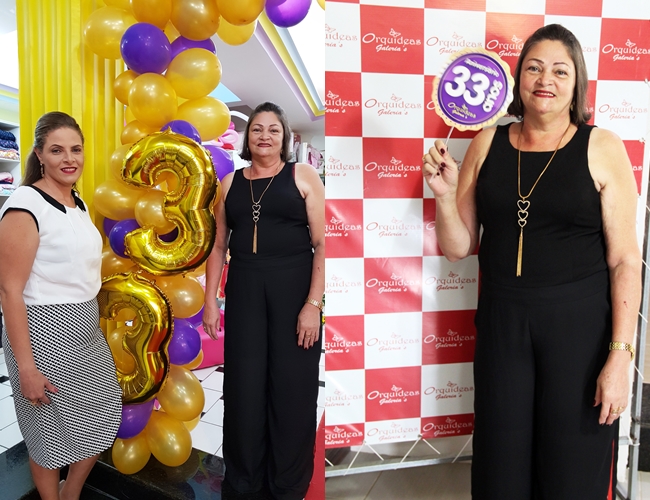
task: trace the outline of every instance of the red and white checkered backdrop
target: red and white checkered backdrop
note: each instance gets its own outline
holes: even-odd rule
[[[450,130],[435,111],[431,96],[433,75],[439,75],[452,54],[464,48],[481,47],[498,53],[513,69],[525,39],[544,24],[559,23],[571,30],[581,42],[590,78],[589,94],[594,124],[614,131],[624,140],[636,175],[640,197],[638,217],[639,237],[643,241],[649,151],[645,144],[649,121],[650,35],[650,1],[641,0],[327,0],[326,21],[326,444],[328,448],[416,440],[419,434],[426,438],[469,435],[473,429],[473,390],[472,361],[476,334],[473,320],[479,289],[478,262],[476,254],[454,264],[444,259],[434,236],[436,201],[423,181],[421,156],[439,138],[445,138]],[[447,147],[460,165],[474,132],[454,131]]]

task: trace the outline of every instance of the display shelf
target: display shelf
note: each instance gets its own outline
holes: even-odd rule
[[[10,172],[13,177],[13,184],[18,185],[22,179],[21,163],[21,159],[14,159],[0,158],[0,172]],[[0,120],[0,130],[4,130],[13,133],[16,138],[16,142],[19,143],[19,129],[17,124],[6,122]],[[5,200],[10,196],[11,192],[2,188],[2,184],[0,184],[0,208]]]

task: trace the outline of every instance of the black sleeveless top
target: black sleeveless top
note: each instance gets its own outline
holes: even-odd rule
[[[303,254],[312,254],[312,248],[305,201],[296,185],[294,177],[295,163],[286,163],[282,169],[275,177],[262,199],[257,232],[257,254],[252,253],[254,223],[252,217],[252,207],[250,181],[244,177],[242,168],[236,171],[225,201],[227,225],[231,231],[229,243],[230,254],[233,263],[256,262],[285,257],[291,257]],[[258,200],[264,190],[269,184],[271,177],[252,180],[253,197]]]
[[[524,228],[522,271],[520,278],[516,276],[516,267],[520,229],[518,221],[517,150],[510,143],[508,133],[509,125],[498,127],[488,154],[480,170],[476,187],[476,201],[478,218],[483,230],[479,251],[479,262],[483,280],[504,285],[524,287],[557,285],[579,280],[606,269],[605,242],[602,223],[600,197],[589,170],[587,153],[589,137],[593,126],[581,125],[570,141],[560,149],[530,196],[527,222]],[[527,195],[554,152],[521,152],[521,193]]]

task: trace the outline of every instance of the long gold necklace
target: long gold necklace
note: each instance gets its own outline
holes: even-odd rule
[[[523,121],[519,133],[517,146],[518,152],[518,194],[520,199],[517,200],[518,214],[518,222],[520,226],[520,231],[517,262],[516,276],[520,278],[522,269],[523,239],[523,230],[527,222],[528,212],[531,203],[528,199],[532,194],[539,181],[546,171],[554,158],[571,124],[567,127],[559,141],[551,157],[526,196],[521,195],[521,177],[520,173],[521,157],[521,150],[520,146],[523,129]]]
[[[257,201],[255,201],[253,193],[252,182],[252,165],[249,177],[250,190],[252,205],[252,216],[254,224],[253,241],[253,245],[252,250],[253,254],[257,254],[257,224],[259,220],[261,208],[261,202],[264,195],[269,188],[283,163],[281,161],[271,179],[261,194]]]

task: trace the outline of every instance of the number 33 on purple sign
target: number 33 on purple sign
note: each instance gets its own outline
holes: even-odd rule
[[[493,52],[474,48],[460,51],[452,55],[448,64],[440,77],[434,79],[432,98],[436,104],[436,111],[447,124],[460,130],[479,130],[493,124],[502,116],[506,114],[508,106],[512,100],[514,83],[508,64]]]

